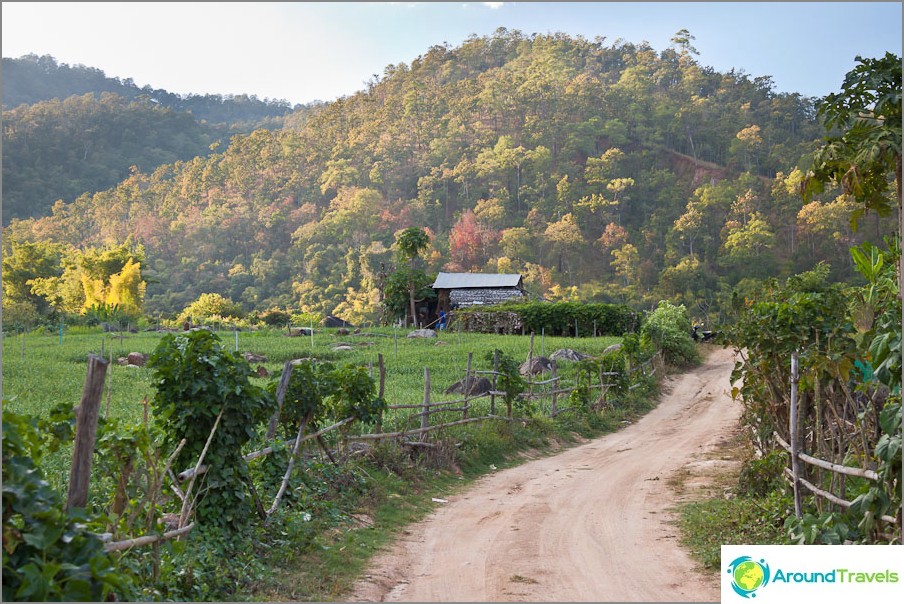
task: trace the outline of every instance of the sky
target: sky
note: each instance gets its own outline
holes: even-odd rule
[[[600,36],[608,47],[620,41],[647,44],[659,52],[669,47],[676,32],[686,28],[694,38],[692,44],[699,52],[697,61],[722,73],[734,69],[754,77],[771,76],[776,91],[819,97],[840,90],[845,74],[857,65],[855,57],[876,58],[890,52],[902,57],[902,2],[320,2],[159,2],[3,2],[2,7],[2,57],[15,58],[28,54],[51,55],[60,63],[98,68],[107,75],[179,94],[244,94],[301,104],[353,95],[389,65],[409,64],[432,46],[445,43],[454,48],[473,35],[488,36],[501,26],[527,35],[559,32],[592,40]]]

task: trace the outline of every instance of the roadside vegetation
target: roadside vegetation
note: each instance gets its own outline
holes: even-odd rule
[[[732,376],[735,397],[742,403],[746,459],[734,485],[714,498],[685,506],[682,522],[686,542],[709,569],[718,565],[720,544],[764,543],[795,544],[900,544],[902,539],[901,254],[899,231],[879,245],[865,243],[848,247],[850,262],[860,277],[849,284],[830,279],[830,267],[824,264],[783,279],[768,279],[754,297],[736,298],[731,319],[723,327],[722,344],[733,346],[742,356]],[[840,186],[857,209],[850,218],[855,230],[867,214],[901,220],[901,63],[889,53],[883,59],[858,59],[858,66],[847,74],[841,91],[822,100],[817,111],[831,133],[813,157],[813,169],[800,191],[806,199],[830,186]],[[800,463],[795,475],[788,449],[792,448],[829,464]]]

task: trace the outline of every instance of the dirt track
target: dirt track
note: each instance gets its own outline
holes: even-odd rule
[[[451,497],[424,521],[410,528],[404,538],[374,559],[367,574],[348,597],[349,601],[491,602],[518,601],[574,602],[579,601],[719,601],[719,576],[694,571],[694,562],[678,543],[670,507],[679,499],[668,480],[678,474],[705,479],[707,461],[703,458],[736,430],[740,407],[728,394],[733,358],[731,351],[713,347],[705,363],[693,372],[667,379],[660,405],[636,423],[614,433],[547,457],[483,477],[466,491]]]

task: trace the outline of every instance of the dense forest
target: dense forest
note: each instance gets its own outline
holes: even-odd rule
[[[438,44],[408,64],[389,65],[359,93],[285,116],[282,127],[237,134],[213,150],[151,168],[136,166],[113,188],[83,193],[71,203],[56,203],[50,216],[13,221],[4,231],[4,253],[12,266],[27,248],[29,270],[4,271],[4,281],[19,279],[18,300],[4,294],[4,310],[64,309],[62,272],[88,250],[133,250],[144,280],[143,312],[174,315],[205,293],[220,294],[247,311],[277,308],[340,316],[355,323],[377,318],[384,276],[399,267],[394,247],[398,233],[409,226],[425,227],[431,242],[421,257],[427,271],[521,272],[531,293],[546,299],[628,303],[637,308],[652,308],[660,298],[686,304],[696,318],[715,321],[733,302],[759,290],[764,279],[788,276],[826,262],[834,279],[849,280],[855,274],[848,249],[864,240],[879,241],[891,228],[871,214],[854,231],[849,220],[857,205],[838,190],[828,189],[805,204],[799,190],[811,158],[827,134],[816,114],[816,99],[774,91],[770,77],[751,78],[742,71],[720,73],[699,63],[688,31],[677,32],[671,47],[658,53],[647,44],[500,30],[487,37],[472,36],[457,48]],[[55,104],[106,103],[140,119],[150,108],[141,101],[125,103],[103,95],[100,100],[66,99]],[[77,156],[92,144],[90,134],[65,150],[46,148],[43,152]],[[39,279],[41,295],[24,285],[30,279]],[[16,109],[25,115],[42,103]],[[187,132],[185,150],[196,142]]]
[[[191,113],[195,119],[212,124],[232,125],[246,123],[260,123],[270,118],[280,118],[304,107],[297,105],[293,106],[286,100],[258,99],[256,95],[175,94],[162,89],[155,89],[148,85],[139,88],[132,80],[107,77],[102,70],[82,65],[71,65],[60,63],[52,56],[31,54],[16,58],[2,58],[2,101],[5,109],[47,101],[92,93],[99,96],[106,92],[114,94],[128,100],[145,100],[175,111]]]

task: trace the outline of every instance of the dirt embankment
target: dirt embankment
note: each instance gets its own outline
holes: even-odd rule
[[[484,477],[466,491],[452,497],[424,521],[411,527],[399,541],[374,559],[366,575],[347,598],[351,601],[476,601],[489,602],[512,601],[719,601],[719,576],[698,572],[691,557],[678,543],[672,508],[680,496],[670,482],[680,475],[685,485],[705,483],[712,466],[707,456],[736,431],[741,408],[728,394],[734,358],[730,350],[712,348],[705,363],[691,372],[667,379],[660,404],[634,425],[562,452]]]

